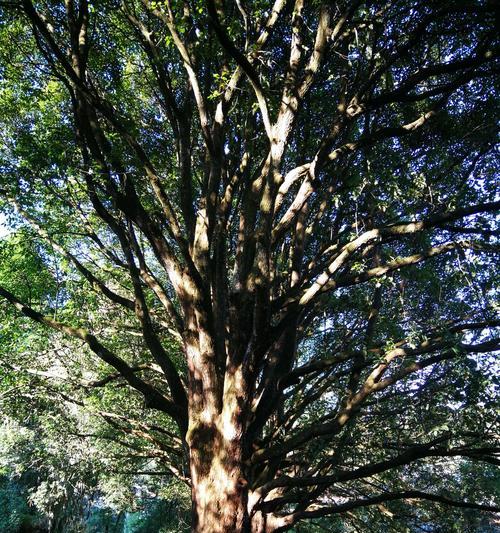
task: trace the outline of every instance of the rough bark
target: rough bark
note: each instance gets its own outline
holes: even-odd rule
[[[242,453],[241,440],[230,435],[221,418],[210,423],[202,420],[192,421],[188,435],[190,450],[192,489],[192,531],[198,533],[215,532],[243,532],[250,531],[247,504],[248,493],[242,467]]]
[[[207,16],[178,10],[179,6],[145,0],[121,9],[146,55],[134,57],[155,89],[142,95],[166,111],[165,138],[175,146],[171,157],[161,158],[145,127],[131,128],[126,104],[122,114],[112,92],[99,87],[97,72],[87,72],[88,55],[97,40],[88,39],[87,25],[94,16],[85,0],[66,0],[67,21],[60,25],[50,8],[25,0],[17,7],[30,24],[42,58],[70,95],[81,175],[82,198],[66,207],[77,210],[88,203],[98,222],[81,249],[94,248],[130,282],[116,289],[114,279],[67,248],[16,200],[0,190],[45,241],[69,261],[100,295],[119,309],[134,315],[147,353],[160,369],[165,380],[150,380],[91,331],[68,325],[25,304],[1,286],[0,295],[28,318],[86,344],[93,354],[115,369],[108,377],[94,381],[99,387],[119,377],[144,397],[145,405],[171,417],[178,426],[173,443],[163,443],[165,460],[192,489],[192,530],[196,533],[269,533],[291,527],[299,520],[344,512],[384,501],[385,494],[359,500],[364,490],[352,489],[352,501],[342,505],[334,498],[321,500],[328,486],[364,479],[425,457],[459,455],[498,460],[489,447],[480,450],[468,435],[440,450],[435,441],[417,446],[408,434],[407,452],[381,460],[376,453],[363,467],[341,457],[350,446],[346,434],[378,394],[395,385],[432,366],[458,359],[461,354],[498,350],[498,340],[464,345],[458,335],[495,326],[491,319],[465,313],[462,318],[429,331],[425,325],[416,337],[391,338],[395,345],[376,345],[376,324],[384,296],[378,284],[369,313],[348,326],[354,331],[302,355],[297,348],[321,327],[311,325],[324,314],[324,324],[338,324],[327,296],[438,258],[467,252],[490,253],[494,248],[486,242],[454,238],[455,233],[495,236],[495,230],[467,226],[498,211],[500,203],[483,194],[476,203],[454,208],[462,197],[444,193],[431,210],[410,198],[386,210],[384,193],[376,216],[367,191],[379,183],[356,166],[364,151],[382,155],[389,141],[415,137],[425,147],[435,141],[425,133],[433,128],[455,90],[494,74],[493,33],[481,19],[497,14],[484,3],[417,3],[408,22],[396,3],[371,14],[359,1],[331,4],[276,0],[270,13],[245,36],[245,49],[224,29],[231,14],[220,1],[207,1]],[[459,31],[476,35],[459,59],[421,58],[426,38],[430,49],[438,48],[440,29],[455,25],[454,11],[467,21]],[[182,344],[184,360],[180,368],[163,343],[170,335]],[[443,503],[442,498],[417,491],[393,492],[393,499],[415,497]],[[206,44],[203,34],[211,34],[211,68],[199,68]],[[340,403],[334,410],[316,401],[334,392]],[[440,194],[443,188],[433,166],[427,180]],[[111,254],[98,238],[101,232],[118,244]],[[370,185],[359,191],[347,178],[366,179]],[[156,138],[158,110],[151,106],[151,130]],[[276,75],[274,58],[289,58]],[[490,150],[489,141],[478,153],[473,166]],[[163,307],[168,319],[166,332],[158,319]],[[168,31],[174,52],[161,36]],[[321,132],[314,126],[323,111]],[[452,341],[443,340],[443,333],[457,335]],[[245,3],[237,3],[246,22]],[[393,171],[391,160],[382,175]]]

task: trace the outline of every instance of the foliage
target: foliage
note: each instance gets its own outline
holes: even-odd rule
[[[184,531],[345,531],[487,531],[495,527],[491,512],[498,511],[498,432],[495,408],[498,400],[498,194],[495,177],[498,173],[498,6],[485,1],[274,1],[164,1],[10,0],[0,2],[0,214],[5,222],[0,243],[0,410],[7,420],[2,438],[0,499],[11,506],[0,528],[18,530],[23,521],[57,530]]]

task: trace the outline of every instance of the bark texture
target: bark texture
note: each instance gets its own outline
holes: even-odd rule
[[[266,533],[291,527],[300,520],[340,513],[408,496],[440,502],[435,496],[418,490],[389,493],[384,480],[370,484],[364,480],[426,457],[465,456],[499,462],[495,448],[465,432],[453,439],[448,432],[432,440],[403,431],[427,416],[426,395],[419,414],[409,393],[456,386],[444,380],[443,366],[499,347],[491,335],[497,316],[463,300],[468,272],[459,281],[450,272],[466,269],[454,259],[493,252],[494,216],[500,205],[485,182],[491,170],[488,110],[471,127],[474,134],[464,134],[465,110],[490,106],[489,80],[499,73],[493,25],[499,14],[493,2],[363,1],[314,2],[277,0],[273,2],[197,2],[133,0],[106,3],[102,13],[86,0],[0,2],[32,32],[32,52],[27,53],[26,66],[44,63],[33,84],[41,99],[32,115],[43,114],[54,83],[68,147],[56,162],[22,155],[31,131],[53,130],[52,120],[33,128],[33,117],[15,126],[25,141],[0,170],[9,174],[4,196],[48,248],[71,264],[68,280],[78,275],[139,339],[135,353],[117,333],[72,326],[21,301],[3,286],[0,295],[25,316],[83,344],[115,373],[94,383],[96,387],[122,380],[166,426],[127,420],[126,435],[140,435],[175,476],[191,486],[194,533]],[[375,449],[371,456],[362,443],[374,412],[402,447]],[[391,276],[422,265],[435,260],[436,271],[423,281],[402,278],[399,293]],[[399,397],[412,400],[397,427],[378,408],[400,409]],[[424,291],[433,285],[444,286],[437,312]],[[457,137],[450,126],[456,114],[463,130]],[[489,286],[486,277],[479,296],[486,300]],[[49,215],[53,205],[61,209],[62,217]],[[474,178],[484,160],[484,179]],[[69,323],[88,318],[75,312]],[[61,235],[64,220],[72,231]],[[7,183],[18,172],[15,185]]]

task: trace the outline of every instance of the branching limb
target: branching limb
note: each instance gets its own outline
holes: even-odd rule
[[[152,386],[148,384],[138,377],[129,365],[122,359],[113,353],[98,341],[96,337],[84,329],[66,325],[40,313],[28,306],[24,304],[11,293],[2,287],[0,287],[0,295],[15,307],[20,312],[24,315],[33,320],[71,337],[84,341],[93,352],[101,359],[120,372],[128,383],[135,389],[144,395],[146,403],[151,407],[164,412],[179,422],[182,420],[182,409],[167,399]]]

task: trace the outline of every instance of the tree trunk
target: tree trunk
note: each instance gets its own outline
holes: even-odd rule
[[[248,492],[242,469],[242,452],[241,439],[234,436],[230,438],[224,434],[220,417],[212,423],[200,422],[191,425],[188,435],[188,442],[190,446],[190,457],[192,488],[192,533],[246,533],[251,531],[247,508]]]

